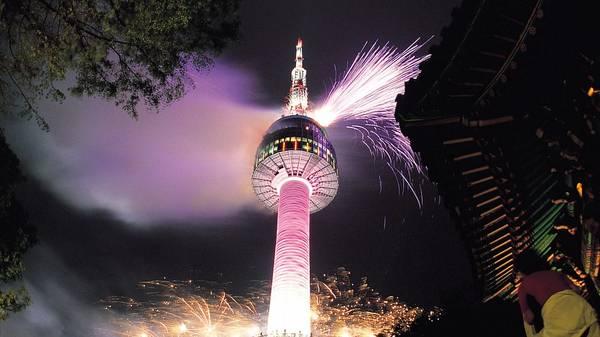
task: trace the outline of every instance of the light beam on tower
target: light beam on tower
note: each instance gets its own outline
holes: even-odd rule
[[[296,48],[296,65],[292,72],[292,83],[289,96],[288,107],[289,114],[274,122],[267,131],[257,151],[252,180],[254,190],[259,199],[272,209],[278,212],[276,242],[267,332],[270,337],[286,335],[286,336],[307,337],[311,335],[310,286],[310,214],[320,210],[327,206],[335,197],[338,187],[337,161],[334,149],[327,137],[325,130],[313,119],[307,116],[308,102],[306,82],[306,71],[303,67],[302,41],[298,40]]]

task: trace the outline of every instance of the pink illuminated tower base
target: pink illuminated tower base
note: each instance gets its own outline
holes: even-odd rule
[[[270,307],[268,321],[268,331],[277,335],[295,333],[302,336],[310,336],[310,261],[309,238],[309,208],[310,186],[307,180],[287,178],[280,187],[280,200],[278,210],[278,220]]]

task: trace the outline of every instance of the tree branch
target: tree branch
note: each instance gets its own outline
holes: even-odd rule
[[[134,46],[136,45],[129,42],[120,40],[113,37],[108,37],[101,35],[103,32],[92,26],[88,24],[77,19],[70,18],[60,12],[45,1],[41,0],[35,0],[37,1],[56,14],[63,18],[63,20],[79,30],[91,36],[104,41],[108,42],[112,42],[121,44]],[[86,26],[96,31],[97,33],[85,28]]]

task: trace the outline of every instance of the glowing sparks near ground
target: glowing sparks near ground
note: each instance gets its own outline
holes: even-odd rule
[[[400,301],[396,297],[390,296],[386,297],[382,296],[368,285],[366,277],[361,278],[359,282],[354,284],[350,276],[350,272],[341,266],[335,274],[326,276],[319,280],[313,278],[312,310],[318,313],[313,321],[313,334],[318,333],[314,336],[357,337],[368,337],[380,335],[391,336],[409,331],[416,319],[424,315],[428,318],[438,317],[441,313],[439,308],[426,312],[420,307],[412,307]]]
[[[115,330],[106,332],[106,336],[141,337],[182,337],[187,336],[210,337],[258,337],[266,328],[270,289],[267,282],[255,282],[243,296],[234,296],[226,293],[223,285],[202,281],[170,281],[159,280],[139,283],[140,288],[143,292],[142,299],[114,297],[105,300],[105,308],[113,314]],[[441,311],[438,307],[428,311],[402,303],[395,296],[383,297],[369,287],[365,278],[356,284],[351,283],[350,272],[339,267],[335,274],[312,279],[311,308],[312,337],[371,337],[380,334],[387,336],[407,332],[418,318],[424,316],[431,320],[440,316]]]
[[[139,283],[139,287],[143,290],[143,298],[135,300],[131,298],[112,297],[105,300],[105,308],[116,315],[115,330],[106,332],[106,336],[149,337],[186,336],[219,337],[247,337],[256,336],[261,332],[257,323],[261,319],[255,308],[256,299],[264,298],[264,295],[256,296],[251,292],[245,297],[238,297],[229,295],[215,284],[201,281],[172,281],[157,280]]]
[[[343,74],[340,79],[335,81],[325,100],[313,113],[313,117],[323,126],[339,124],[360,134],[362,142],[373,156],[384,160],[396,178],[400,177],[416,198],[420,207],[422,202],[410,181],[409,171],[422,172],[418,159],[412,150],[408,138],[403,135],[394,118],[395,98],[400,93],[404,93],[404,83],[420,74],[419,64],[428,59],[430,55],[420,56],[414,55],[424,46],[417,40],[405,50],[400,50],[388,44],[381,46],[375,43],[368,48],[366,44]]]

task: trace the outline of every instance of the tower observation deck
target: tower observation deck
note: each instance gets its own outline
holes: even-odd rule
[[[335,197],[338,187],[338,171],[335,151],[327,136],[325,129],[314,120],[306,115],[308,105],[306,86],[306,71],[302,66],[302,43],[300,39],[296,48],[296,66],[292,72],[292,85],[287,109],[291,114],[283,117],[273,123],[267,131],[257,151],[252,178],[252,185],[257,196],[266,206],[278,213],[276,241],[272,284],[267,332],[270,337],[277,336],[306,337],[311,335],[310,286],[310,214],[325,208]]]

